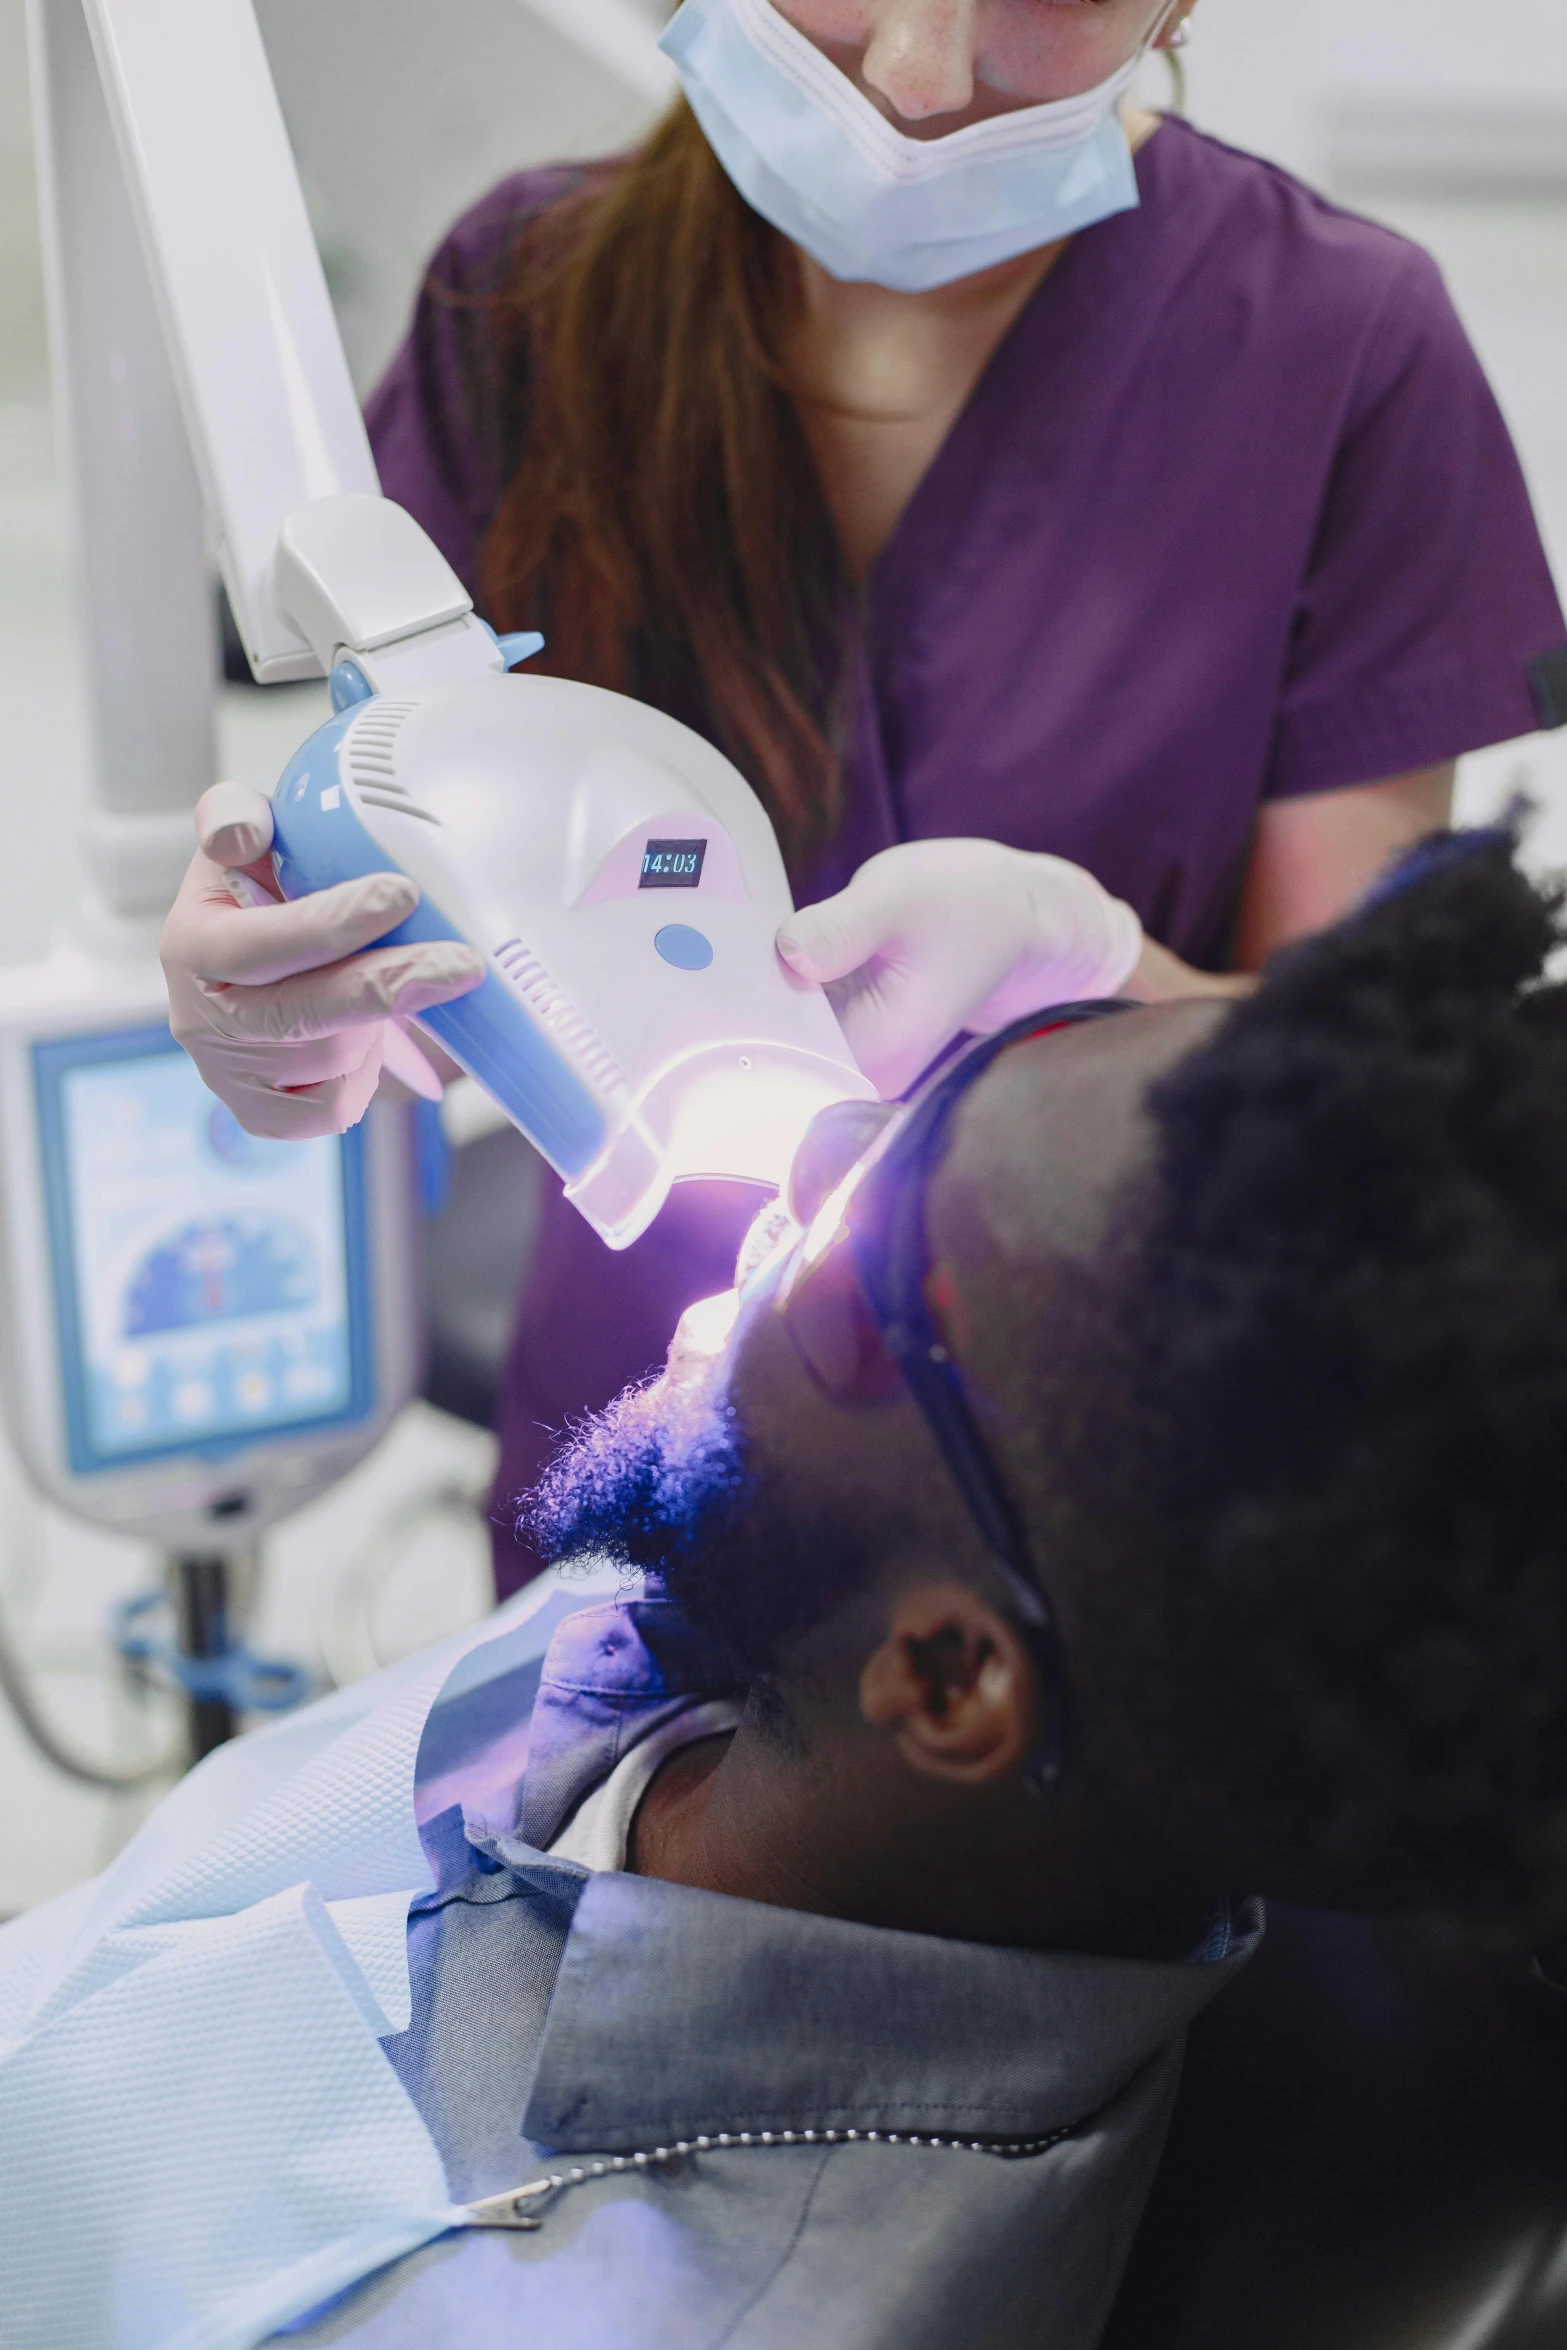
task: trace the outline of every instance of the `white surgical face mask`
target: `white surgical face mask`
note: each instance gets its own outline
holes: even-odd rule
[[[685,0],[659,44],[674,61],[689,102],[725,171],[751,205],[836,277],[913,292],[947,284],[1135,207],[1140,199],[1131,155],[1117,109],[1149,44],[1107,81],[1078,96],[1014,110],[927,141],[903,135],[769,0]]]

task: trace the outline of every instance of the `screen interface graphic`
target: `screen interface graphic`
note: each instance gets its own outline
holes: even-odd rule
[[[153,1049],[73,1059],[70,1047],[37,1047],[59,1312],[75,1327],[61,1330],[77,1469],[321,1423],[348,1415],[357,1400],[352,1301],[356,1272],[350,1172],[358,1175],[358,1138],[340,1139],[270,1142],[247,1136],[164,1031],[152,1031]]]
[[[645,846],[639,883],[640,889],[696,889],[700,884],[707,847],[707,839],[649,839]]]

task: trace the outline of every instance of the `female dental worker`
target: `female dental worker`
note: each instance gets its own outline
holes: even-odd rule
[[[779,944],[800,971],[833,983],[852,1043],[885,1092],[901,1089],[955,1032],[1064,995],[1234,991],[1275,946],[1332,918],[1396,846],[1447,820],[1457,755],[1567,718],[1567,635],[1507,433],[1433,265],[1418,249],[1323,202],[1276,168],[1139,109],[1128,90],[1145,52],[1185,41],[1191,0],[685,0],[665,36],[685,98],[629,159],[514,177],[460,222],[432,265],[411,334],[368,411],[384,487],[431,531],[497,628],[543,627],[548,669],[630,691],[702,729],[737,760],[773,813],[802,906]],[[291,906],[236,906],[224,868],[266,885],[266,803],[220,785],[198,812],[202,843],[165,938],[175,1025],[215,1089],[258,1131],[305,1134],[349,1125],[409,1043],[394,1021],[477,983],[478,959],[455,947],[362,951],[407,911],[411,884],[373,879]],[[560,1426],[659,1359],[683,1305],[725,1285],[755,1194],[698,1184],[680,1189],[648,1237],[618,1258],[553,1194],[523,1300],[501,1414],[500,1501],[527,1484]],[[499,1508],[496,1579],[503,1594],[531,1570]]]

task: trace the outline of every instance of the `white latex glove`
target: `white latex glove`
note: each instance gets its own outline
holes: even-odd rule
[[[859,1065],[887,1099],[901,1093],[957,1034],[989,1034],[1037,1007],[1117,993],[1136,967],[1144,940],[1138,917],[1082,868],[1062,859],[978,839],[933,839],[899,844],[871,858],[838,895],[794,914],[777,933],[778,951],[795,972],[824,985]]]
[[[413,881],[393,873],[369,876],[290,902],[281,901],[266,860],[273,839],[270,803],[248,787],[223,782],[204,794],[195,811],[198,848],[165,926],[160,951],[169,989],[171,1030],[196,1063],[205,1082],[253,1135],[293,1139],[341,1133],[359,1121],[375,1092],[383,1067],[425,1098],[440,1098],[441,1082],[398,1020],[469,992],[485,975],[478,951],[454,942],[374,948],[369,944],[411,914],[420,895]]]

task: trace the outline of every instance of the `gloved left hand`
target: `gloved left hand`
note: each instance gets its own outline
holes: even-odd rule
[[[267,799],[239,784],[223,783],[205,792],[196,810],[197,849],[165,927],[160,950],[169,991],[171,1032],[192,1056],[205,1082],[251,1134],[286,1139],[341,1133],[362,1118],[385,1070],[416,1094],[438,1100],[442,1082],[400,1022],[467,992],[484,979],[484,959],[468,945],[446,941],[394,946],[374,944],[419,903],[414,882],[392,870],[282,903],[266,856],[272,841],[272,811]]]
[[[777,935],[778,953],[798,974],[824,985],[860,1067],[887,1099],[903,1091],[958,1033],[991,1033],[1036,1007],[1118,993],[1136,968],[1145,943],[1137,915],[1082,868],[1058,857],[1013,849],[990,840],[945,838],[902,843],[869,859],[842,892],[789,918]]]

